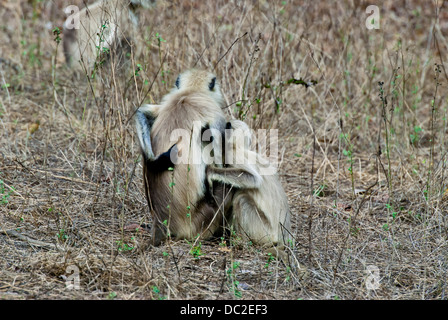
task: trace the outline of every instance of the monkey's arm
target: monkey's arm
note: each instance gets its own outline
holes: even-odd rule
[[[227,167],[208,166],[206,172],[209,185],[212,186],[214,181],[234,186],[234,187],[242,189],[250,189],[259,188],[262,182],[262,178],[255,166],[247,163],[237,164]],[[249,127],[242,121],[236,120],[232,120],[226,123],[226,130],[233,129],[249,130]],[[224,131],[222,134],[222,141],[228,142]],[[234,147],[235,140],[231,140],[230,149]],[[249,148],[250,140],[247,146],[245,144],[244,149]],[[225,144],[227,149],[228,146]]]
[[[250,189],[259,188],[262,183],[262,176],[257,172],[253,166],[249,165],[240,165],[237,167],[225,168],[221,168],[213,166],[208,166],[206,172],[209,185],[213,185],[214,181],[234,186],[235,188],[244,189]]]

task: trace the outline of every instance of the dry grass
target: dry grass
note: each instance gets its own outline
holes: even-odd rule
[[[155,9],[144,13],[141,31],[132,37],[140,51],[131,57],[133,66],[112,73],[107,66],[99,70],[101,80],[89,83],[84,76],[74,76],[66,67],[48,23],[61,27],[65,17],[63,7],[83,1],[3,1],[0,7],[2,27],[0,35],[0,219],[0,299],[81,299],[293,299],[446,299],[448,261],[447,180],[447,113],[446,66],[448,47],[448,7],[431,1],[386,1],[381,6],[380,30],[368,30],[365,26],[367,3],[360,1],[211,1],[203,2],[172,0],[159,3]],[[281,158],[280,174],[292,209],[294,244],[290,251],[288,264],[270,260],[259,248],[236,242],[201,242],[200,257],[193,256],[189,242],[171,242],[156,248],[147,245],[149,232],[125,229],[131,223],[151,223],[143,191],[140,157],[131,116],[141,102],[157,102],[169,90],[178,72],[195,66],[216,70],[229,106],[229,117],[244,117],[252,128],[279,128]],[[80,290],[67,289],[68,266],[76,266],[80,272]],[[375,291],[367,288],[372,279],[369,266],[379,268],[379,286]],[[286,82],[293,78],[319,82],[308,88]],[[296,262],[308,269],[308,277],[302,278]],[[380,96],[380,81],[384,82],[384,110]],[[442,66],[435,80],[435,63]],[[143,70],[133,76],[138,63]],[[163,38],[159,46],[157,34]]]

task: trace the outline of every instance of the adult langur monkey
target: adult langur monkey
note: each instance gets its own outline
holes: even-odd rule
[[[94,67],[95,62],[99,62],[98,58],[106,55],[120,55],[128,49],[130,33],[136,34],[138,23],[138,15],[140,8],[149,8],[155,5],[155,0],[100,0],[79,10],[77,6],[69,6],[65,9],[68,16],[64,24],[63,33],[63,49],[67,64],[72,68],[76,70],[87,71]]]
[[[160,105],[142,105],[135,114],[136,128],[143,156],[143,170],[145,191],[153,218],[152,239],[154,245],[159,245],[168,235],[174,239],[193,239],[199,235],[203,238],[210,238],[221,226],[230,205],[231,196],[219,199],[211,196],[206,177],[206,163],[202,158],[203,143],[201,139],[202,128],[207,126],[213,131],[221,133],[225,130],[226,123],[224,111],[225,104],[216,75],[202,70],[189,70],[179,75],[174,88],[163,98]],[[221,191],[227,187],[222,184],[216,184],[214,192],[218,195],[226,193]],[[173,171],[166,170],[172,163],[173,158],[175,163]],[[219,143],[220,134],[216,134],[213,143]],[[217,159],[221,149],[219,145],[215,149]]]
[[[195,137],[191,140],[188,133],[186,139],[178,141],[166,138],[179,128],[187,128],[189,132],[193,130],[192,123],[196,120],[200,120],[201,134],[208,129],[217,131],[219,135],[214,135],[212,141],[224,133],[224,115],[221,109],[223,102],[221,93],[213,75],[203,71],[193,70],[181,74],[176,82],[176,86],[163,100],[161,105],[144,105],[136,112],[136,127],[144,159],[145,189],[154,218],[153,243],[157,246],[167,233],[166,227],[168,223],[170,235],[176,238],[190,238],[198,234],[204,234],[204,226],[208,238],[218,229],[223,218],[230,218],[228,213],[232,211],[237,230],[246,238],[256,243],[272,247],[281,246],[289,239],[290,219],[288,202],[277,175],[260,176],[260,167],[265,161],[256,153],[250,150],[250,141],[238,145],[234,139],[237,132],[248,137],[249,129],[244,122],[235,120],[227,124],[227,129],[235,129],[235,133],[226,138],[226,149],[231,149],[235,154],[242,155],[244,160],[222,168],[222,160],[206,165],[203,161],[195,165],[174,164],[172,160],[176,159],[171,151],[191,154],[190,146],[202,147],[203,142]],[[214,151],[218,153],[223,144],[214,144]],[[171,178],[167,167],[176,167]],[[218,206],[224,207],[218,214]],[[192,210],[190,203],[196,204]],[[249,163],[249,159],[256,160]],[[176,183],[180,184],[176,190]],[[166,186],[173,186],[172,190]]]
[[[266,247],[277,256],[283,256],[284,245],[290,241],[290,210],[287,197],[275,169],[266,158],[251,149],[252,136],[249,127],[243,121],[232,120],[226,124],[225,143],[225,150],[226,156],[225,167],[211,165],[206,168],[207,179],[210,186],[215,185],[217,181],[231,186],[235,189],[232,201],[232,220],[235,231],[245,239]],[[214,189],[211,194],[215,194]]]

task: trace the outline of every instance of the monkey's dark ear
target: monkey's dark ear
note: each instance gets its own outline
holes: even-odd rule
[[[210,91],[214,90],[216,82],[216,77],[214,77],[209,84],[209,87]]]
[[[178,76],[176,80],[175,85],[179,90],[180,88],[180,76]]]
[[[227,122],[226,125],[226,129],[231,129],[232,127],[231,122]]]

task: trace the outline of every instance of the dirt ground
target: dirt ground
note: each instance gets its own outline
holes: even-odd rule
[[[1,1],[0,5],[0,271],[0,299],[277,299],[281,300],[314,299],[447,299],[448,243],[447,136],[447,113],[448,9],[446,1],[378,1],[379,29],[375,29],[375,11],[367,11],[368,1],[158,1],[154,7],[141,12],[139,27],[130,33],[132,51],[121,69],[106,64],[96,69],[94,80],[89,72],[76,72],[66,66],[61,44],[53,32],[55,27],[62,29],[67,5],[85,6],[83,1]],[[260,248],[236,237],[215,241],[170,241],[156,248],[149,244],[150,232],[128,226],[152,223],[143,189],[141,156],[131,117],[142,103],[158,103],[173,85],[178,73],[195,66],[216,72],[228,105],[228,118],[244,119],[252,129],[279,129],[279,173],[291,206],[293,242],[287,251],[288,261],[273,260]]]

